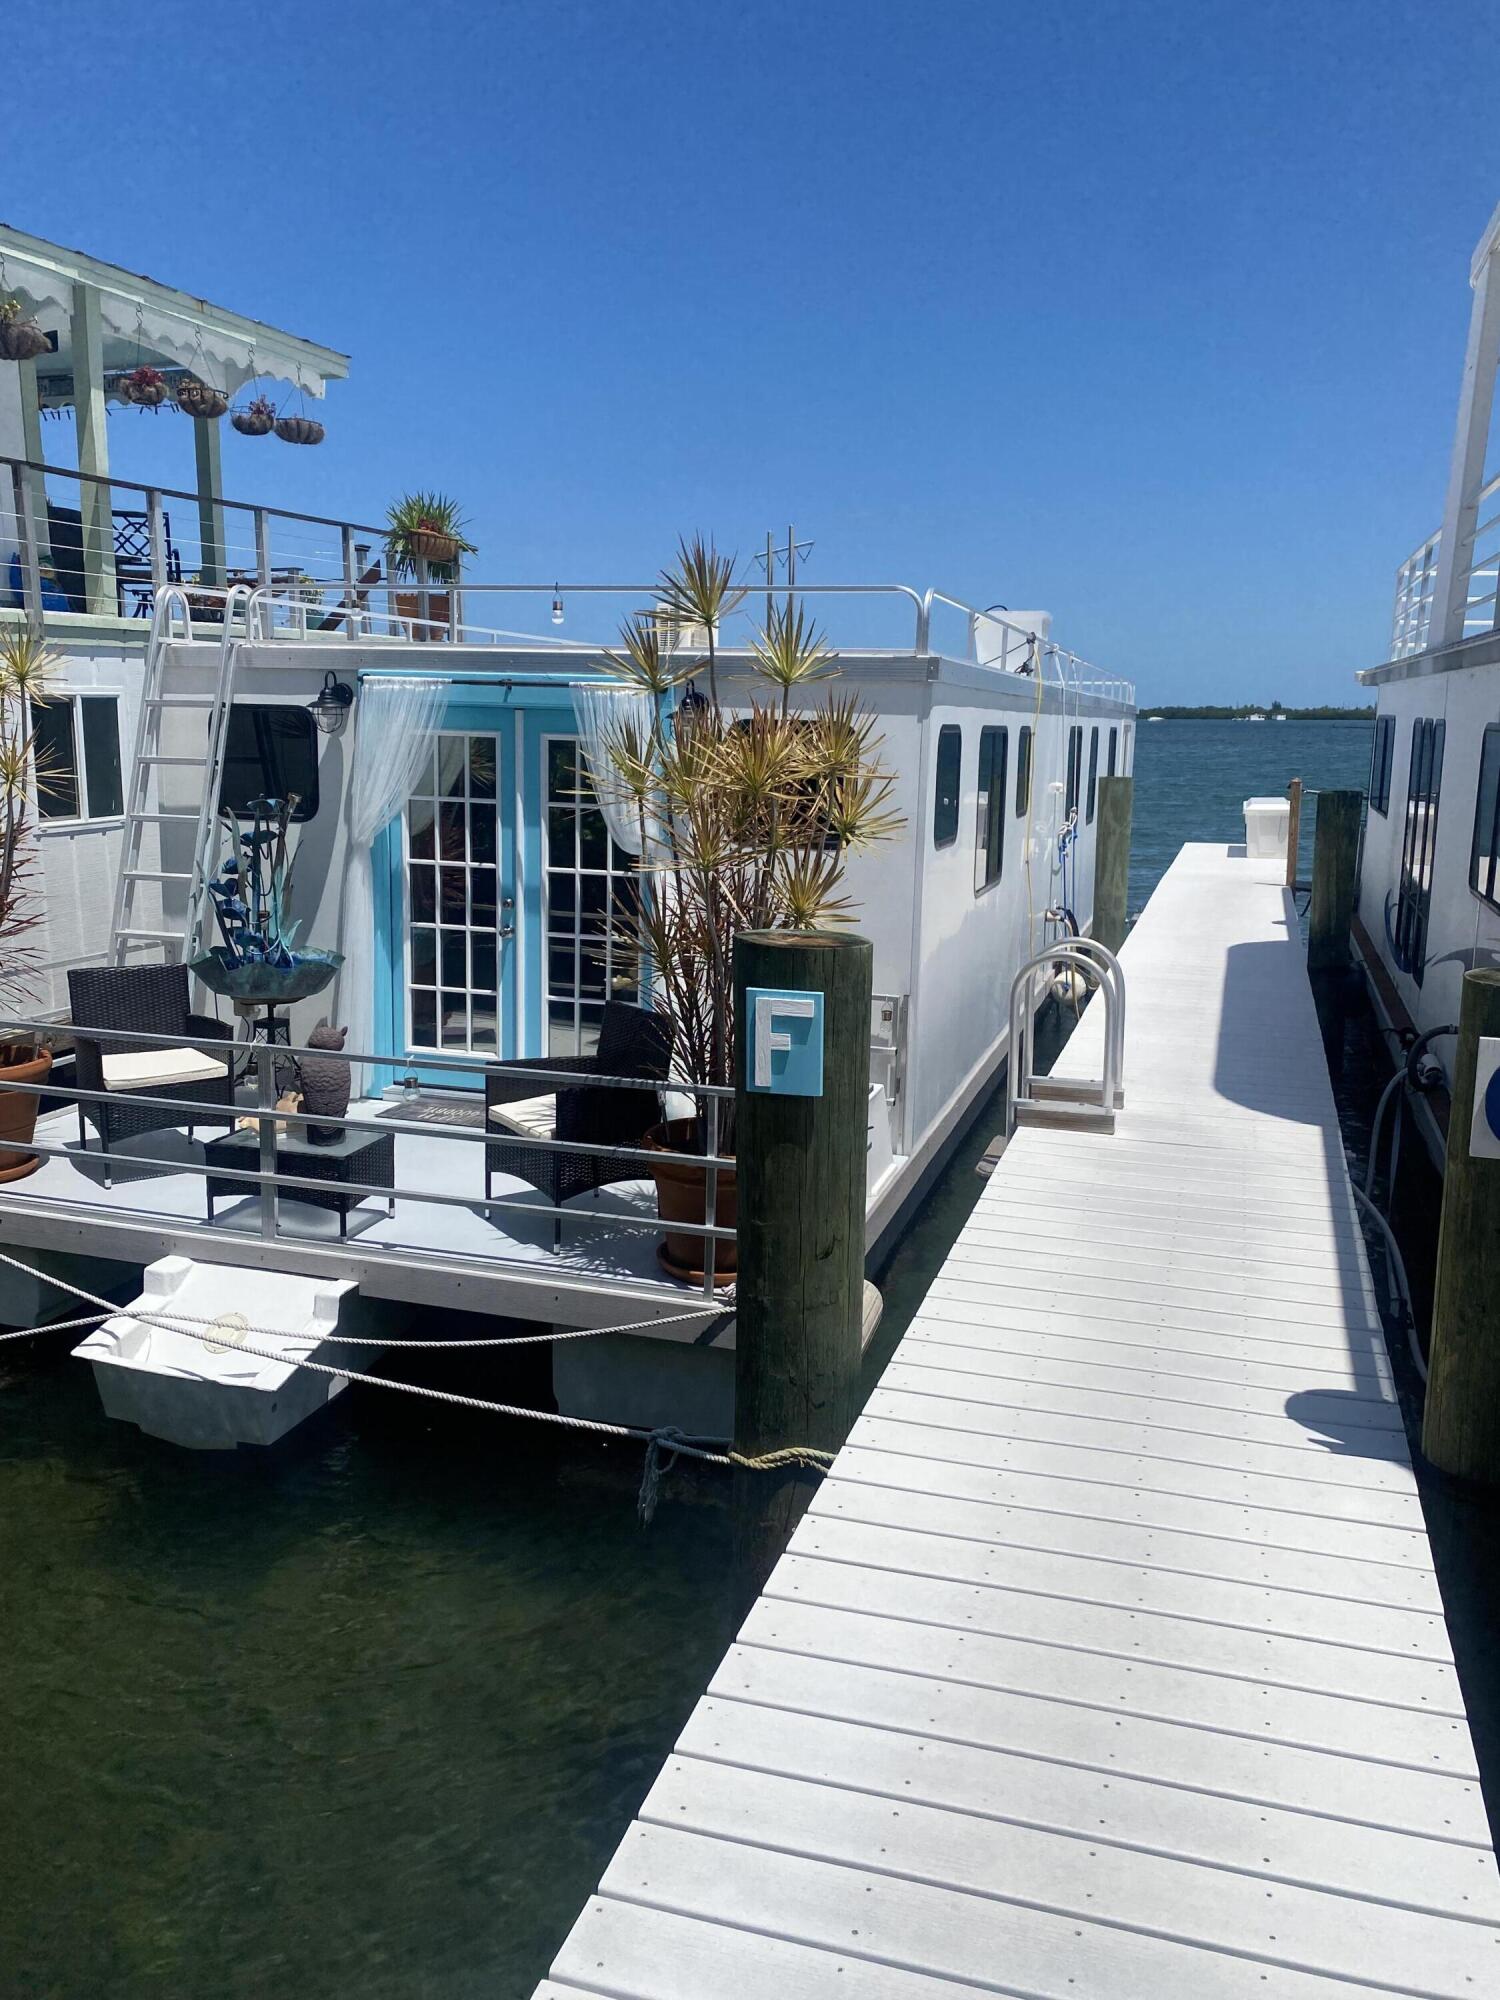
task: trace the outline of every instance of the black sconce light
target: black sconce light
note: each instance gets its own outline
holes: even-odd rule
[[[334,672],[330,669],[325,675],[323,686],[319,693],[308,705],[313,714],[319,731],[332,737],[341,734],[346,724],[354,698],[353,688],[337,679]]]

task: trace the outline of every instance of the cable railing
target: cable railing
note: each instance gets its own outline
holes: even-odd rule
[[[1464,605],[1462,639],[1500,629],[1500,506],[1484,511],[1500,494],[1499,473],[1482,486],[1476,501],[1476,526],[1464,538],[1460,582]],[[1391,659],[1411,658],[1435,644],[1432,634],[1436,585],[1442,546],[1442,530],[1437,529],[1419,545],[1397,570],[1392,623]]]
[[[705,1148],[702,1154],[600,1141],[547,1138],[506,1128],[406,1120],[385,1113],[357,1117],[279,1106],[287,1076],[303,1058],[326,1060],[329,1053],[293,1044],[215,1040],[204,1034],[166,1034],[13,1018],[0,1020],[0,1034],[48,1043],[59,1039],[127,1050],[190,1051],[241,1062],[229,1102],[190,1102],[145,1088],[99,1090],[49,1077],[40,1094],[79,1108],[80,1143],[58,1145],[39,1131],[21,1150],[84,1169],[196,1177],[207,1183],[229,1183],[260,1199],[259,1238],[307,1246],[308,1234],[290,1228],[281,1204],[302,1195],[330,1196],[334,1182],[284,1167],[278,1159],[278,1132],[325,1128],[370,1139],[415,1137],[461,1148],[502,1144],[509,1150],[588,1158],[640,1170],[619,1178],[648,1179],[656,1165],[685,1165],[704,1173],[704,1221],[671,1220],[670,1233],[714,1244],[735,1242],[736,1229],[720,1221],[720,1175],[734,1172],[735,1160],[720,1149],[725,1103],[736,1095],[730,1086],[608,1075],[472,1056],[342,1051],[354,1071],[364,1066],[410,1073],[414,1065],[480,1086],[487,1077],[523,1081],[532,1093],[584,1088],[682,1092],[699,1101]],[[664,1223],[657,1215],[618,1207],[601,1212],[401,1182],[393,1165],[390,1180],[348,1182],[351,1198],[384,1200],[391,1214],[397,1201],[478,1213],[498,1223],[523,1215],[591,1231],[620,1228],[660,1234]],[[238,1166],[213,1157],[210,1140],[201,1159],[89,1147],[84,1127],[85,1106],[162,1114],[154,1129],[253,1124],[258,1141],[255,1165]],[[539,1260],[506,1254],[501,1237],[496,1250],[482,1252],[485,1261],[536,1277]],[[0,1190],[0,1207],[20,1207],[52,1191],[27,1180],[12,1191]],[[125,1204],[81,1204],[67,1201],[102,1219],[133,1213]],[[414,1246],[360,1242],[361,1253],[408,1257]],[[706,1253],[700,1290],[714,1296],[718,1257]],[[0,1090],[36,1098],[39,1086],[0,1081]],[[610,1272],[608,1282],[639,1287],[643,1280]],[[180,1227],[197,1230],[205,1225],[174,1217]],[[440,1261],[453,1254],[434,1245],[430,1253]]]

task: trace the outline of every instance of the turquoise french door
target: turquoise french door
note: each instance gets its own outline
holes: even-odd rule
[[[401,851],[402,1038],[412,1067],[423,1082],[451,1088],[462,1085],[463,1076],[422,1063],[422,1056],[514,1056],[516,1027],[515,785],[513,770],[513,717],[496,714],[481,728],[443,728],[406,804],[400,825]]]

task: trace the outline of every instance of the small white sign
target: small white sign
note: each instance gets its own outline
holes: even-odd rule
[[[1500,1037],[1481,1037],[1478,1044],[1473,1112],[1470,1137],[1470,1157],[1500,1160]]]

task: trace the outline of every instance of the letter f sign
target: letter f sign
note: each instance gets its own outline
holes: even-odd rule
[[[750,989],[747,995],[751,1047],[749,1051],[749,1089],[776,1094],[822,1096],[823,1041],[822,1024],[823,995],[804,992]]]

